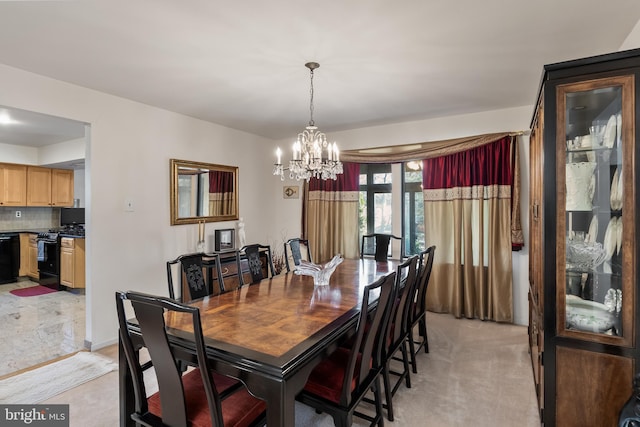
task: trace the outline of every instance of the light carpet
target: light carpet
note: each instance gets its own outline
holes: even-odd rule
[[[58,394],[95,379],[110,372],[118,369],[118,365],[110,359],[90,352],[79,352],[72,356],[8,378],[0,381],[0,403],[7,404],[35,404],[48,399]]]

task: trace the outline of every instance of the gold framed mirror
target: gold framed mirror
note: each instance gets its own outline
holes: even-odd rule
[[[239,216],[238,210],[238,167],[174,159],[170,159],[170,203],[171,225],[188,224],[202,222],[212,222],[238,220]]]

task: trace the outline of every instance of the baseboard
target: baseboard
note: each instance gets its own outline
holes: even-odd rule
[[[85,348],[93,352],[101,349],[118,343],[118,339],[116,338],[111,340],[110,340],[99,343],[92,343],[91,341],[85,340],[84,343]]]

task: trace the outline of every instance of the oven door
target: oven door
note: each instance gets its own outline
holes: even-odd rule
[[[43,238],[37,240],[38,248],[38,258],[39,280],[39,284],[57,289],[59,282],[60,254],[60,246],[57,239],[53,240]]]

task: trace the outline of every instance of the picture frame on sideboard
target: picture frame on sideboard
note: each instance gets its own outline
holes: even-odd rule
[[[215,229],[215,250],[216,252],[232,250],[235,249],[235,229]]]

